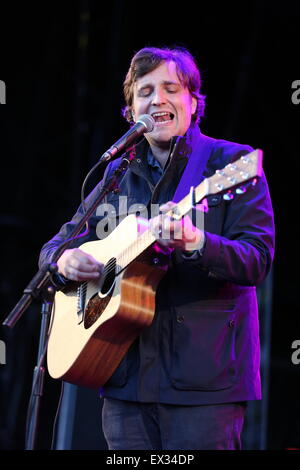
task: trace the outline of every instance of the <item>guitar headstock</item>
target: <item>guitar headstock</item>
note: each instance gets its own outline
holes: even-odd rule
[[[234,197],[232,189],[236,187],[236,193],[243,193],[247,189],[242,184],[262,176],[262,163],[263,153],[261,149],[256,149],[255,151],[243,156],[232,163],[227,165],[222,170],[217,170],[215,174],[210,177],[203,180],[196,188],[191,187],[190,193],[177,204],[168,214],[178,221],[191,209],[199,202],[209,195],[219,193],[228,193],[223,195],[223,199],[231,199]]]
[[[259,149],[256,150],[248,154],[229,164],[222,169],[217,171],[214,175],[206,179],[207,189],[207,195],[223,192],[230,188],[232,188],[262,175],[262,164],[263,152]]]

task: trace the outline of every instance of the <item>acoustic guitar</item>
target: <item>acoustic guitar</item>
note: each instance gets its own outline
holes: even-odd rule
[[[145,327],[151,324],[155,311],[155,296],[158,285],[168,268],[169,257],[155,249],[158,237],[134,214],[130,214],[104,239],[85,243],[80,246],[81,250],[93,256],[96,260],[105,266],[100,279],[81,283],[70,282],[63,290],[56,293],[49,329],[47,360],[49,373],[53,378],[92,388],[100,387],[110,378],[131,345]],[[191,193],[181,200],[169,214],[174,218],[179,220],[188,213],[194,204],[199,202],[209,195],[227,192],[224,197],[231,198],[235,191],[241,193],[246,189],[240,185],[251,180],[253,184],[262,173],[262,151],[257,149],[223,168],[210,177],[203,180]]]

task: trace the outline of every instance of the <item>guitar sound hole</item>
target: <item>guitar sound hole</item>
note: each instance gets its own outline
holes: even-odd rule
[[[102,277],[103,280],[101,285],[100,292],[100,296],[105,296],[109,293],[115,282],[115,278],[116,258],[112,258],[106,265],[103,272]]]
[[[84,327],[89,328],[95,323],[104,311],[112,296],[113,290],[113,286],[115,282],[115,274],[116,260],[112,258],[107,264],[104,269],[102,276],[102,282],[100,285],[100,291],[90,298],[86,306],[84,314]]]

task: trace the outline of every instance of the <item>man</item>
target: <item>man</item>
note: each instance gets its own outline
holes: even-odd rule
[[[258,318],[255,286],[265,278],[271,266],[274,248],[273,214],[266,181],[264,175],[256,186],[226,202],[220,194],[208,197],[208,211],[205,215],[204,228],[193,226],[195,212],[178,222],[167,215],[154,218],[153,228],[166,234],[159,242],[169,253],[169,268],[156,293],[156,312],[152,324],[141,333],[101,392],[104,398],[102,424],[109,449],[178,449],[239,449],[244,416],[247,400],[260,399],[259,352]],[[197,124],[204,112],[204,97],[200,93],[200,74],[193,58],[185,49],[144,48],[133,57],[124,85],[126,107],[124,113],[129,122],[134,122],[143,114],[151,114],[155,121],[154,130],[146,135],[146,140],[136,146],[136,156],[121,182],[119,194],[108,194],[106,201],[119,209],[119,196],[128,196],[131,202],[145,205],[160,204],[162,213],[166,213],[180,198],[182,191],[194,186],[240,156],[251,151],[251,147],[205,137],[200,131]],[[64,283],[67,279],[79,281],[95,279],[101,275],[101,267],[97,261],[76,247],[65,251],[58,262],[59,276]],[[58,235],[42,248],[41,263],[48,261],[55,247],[65,239],[82,212],[81,208],[71,221],[64,225]],[[118,164],[118,159],[108,165],[104,178],[106,180]],[[90,226],[95,227],[101,218],[95,215]],[[92,200],[99,188],[87,199]]]

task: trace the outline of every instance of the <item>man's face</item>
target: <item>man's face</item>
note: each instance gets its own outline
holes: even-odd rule
[[[133,106],[132,109],[135,122],[143,114],[151,114],[155,121],[154,130],[146,135],[147,140],[151,143],[160,146],[166,145],[174,135],[184,136],[191,123],[191,116],[195,112],[197,105],[196,97],[192,97],[188,89],[181,84],[176,71],[176,64],[172,61],[170,62],[164,62],[154,70],[137,80],[134,86]]]

